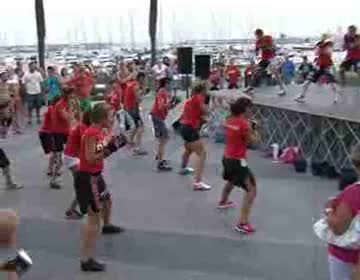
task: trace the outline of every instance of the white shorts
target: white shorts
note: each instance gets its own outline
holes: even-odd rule
[[[65,155],[64,156],[64,164],[67,169],[71,169],[79,164],[80,161],[79,158],[69,156]]]

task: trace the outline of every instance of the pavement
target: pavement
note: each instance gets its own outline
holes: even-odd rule
[[[23,279],[28,280],[119,280],[221,280],[323,280],[328,279],[326,248],[312,233],[312,224],[318,217],[327,198],[337,193],[336,182],[305,175],[296,174],[291,166],[275,163],[263,158],[260,152],[252,151],[249,156],[249,164],[257,177],[259,191],[252,217],[257,232],[251,236],[241,236],[232,229],[237,220],[239,209],[220,211],[216,209],[223,183],[221,176],[221,160],[224,146],[207,141],[208,155],[205,174],[206,182],[211,183],[214,189],[210,192],[196,193],[191,190],[191,177],[181,177],[174,172],[165,174],[156,172],[152,154],[143,158],[134,158],[126,148],[113,155],[107,162],[104,175],[113,195],[113,222],[127,228],[126,233],[116,236],[102,236],[97,245],[97,256],[108,263],[107,272],[98,274],[86,274],[79,271],[79,241],[81,221],[65,221],[64,212],[74,195],[70,174],[65,171],[63,177],[63,190],[49,190],[45,173],[46,161],[39,144],[36,131],[28,128],[23,136],[13,136],[0,144],[12,160],[17,179],[25,184],[24,190],[14,191],[0,190],[0,208],[10,207],[17,209],[21,217],[19,229],[19,247],[26,248],[33,257],[34,267]],[[166,151],[175,169],[179,167],[182,141],[179,136],[173,135]],[[148,125],[144,146],[151,152],[155,145]],[[241,190],[235,190],[231,198],[240,205],[242,194]],[[5,275],[0,275],[0,279],[5,279]]]

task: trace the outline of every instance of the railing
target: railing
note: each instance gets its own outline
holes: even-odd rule
[[[350,155],[351,149],[356,143],[360,143],[360,121],[359,123],[323,116],[319,116],[283,109],[261,105],[255,105],[253,113],[255,118],[259,120],[262,138],[262,146],[268,147],[273,143],[277,143],[282,147],[293,145],[300,147],[301,152],[306,159],[320,161],[327,161],[339,170],[343,168],[351,166]]]

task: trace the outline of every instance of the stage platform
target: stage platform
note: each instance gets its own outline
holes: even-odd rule
[[[255,105],[253,111],[254,117],[259,121],[262,138],[261,143],[263,147],[268,147],[273,143],[278,143],[283,148],[292,145],[300,146],[304,157],[310,161],[327,161],[339,170],[343,168],[351,167],[349,156],[351,148],[355,143],[360,143],[360,88],[346,88],[341,99],[335,105],[333,102],[334,96],[331,90],[328,86],[320,86],[314,85],[310,88],[305,103],[301,104],[294,101],[295,96],[302,90],[301,86],[292,85],[288,87],[288,95],[281,97],[277,96],[278,87],[267,87],[256,89],[253,96],[253,100]],[[219,91],[212,91],[211,95],[224,97],[235,98],[241,94],[242,90],[221,90]]]

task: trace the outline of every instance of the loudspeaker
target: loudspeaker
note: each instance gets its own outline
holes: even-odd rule
[[[181,74],[192,74],[192,67],[193,49],[190,47],[182,47],[177,49],[178,65],[178,73]]]
[[[209,78],[210,74],[210,63],[211,65],[210,59],[210,55],[196,55],[195,58],[195,76],[203,80],[207,80]]]

